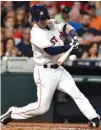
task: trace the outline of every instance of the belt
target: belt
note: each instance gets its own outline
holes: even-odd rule
[[[59,66],[56,64],[52,65],[44,64],[43,67],[46,68],[50,68],[57,69]]]

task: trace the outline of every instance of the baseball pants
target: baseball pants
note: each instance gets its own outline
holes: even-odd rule
[[[12,119],[26,119],[35,116],[40,115],[45,113],[49,110],[52,98],[55,91],[57,89],[65,93],[66,93],[71,96],[77,105],[80,110],[89,120],[95,117],[97,117],[99,116],[94,109],[86,97],[80,91],[77,87],[71,75],[61,66],[60,67],[56,69],[48,68],[43,68],[43,66],[36,66],[34,69],[34,78],[37,88],[37,101],[35,103],[31,103],[26,106],[22,107],[15,107],[12,109],[12,113],[11,115]]]

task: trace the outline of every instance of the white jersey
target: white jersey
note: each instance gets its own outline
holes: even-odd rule
[[[37,26],[36,24],[32,27],[31,32],[31,38],[30,40],[32,44],[33,55],[34,57],[34,62],[38,65],[43,65],[47,63],[54,64],[56,64],[57,59],[59,58],[61,54],[56,55],[52,55],[52,56],[45,52],[44,49],[45,48],[52,46],[59,46],[64,45],[63,40],[61,38],[60,32],[64,31],[63,30],[64,23],[57,23],[53,20],[52,19],[48,21],[48,26],[50,30],[46,29],[42,29]]]

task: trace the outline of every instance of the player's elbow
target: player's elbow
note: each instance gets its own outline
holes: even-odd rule
[[[52,55],[56,55],[48,48],[44,48],[44,50],[47,54]]]

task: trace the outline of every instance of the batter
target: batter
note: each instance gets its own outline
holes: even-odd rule
[[[67,23],[66,24],[62,23],[59,23],[50,18],[49,14],[45,5],[38,4],[31,6],[31,13],[34,24],[31,30],[31,41],[33,53],[33,58],[36,65],[33,72],[34,78],[37,88],[37,100],[35,103],[31,103],[26,106],[22,107],[11,107],[5,114],[0,117],[1,118],[1,122],[4,126],[5,125],[14,119],[18,120],[19,119],[26,119],[34,116],[43,114],[47,112],[49,110],[51,101],[54,93],[56,89],[57,89],[70,95],[73,99],[82,113],[83,113],[85,117],[87,117],[90,122],[89,121],[89,126],[94,127],[98,127],[99,125],[99,121],[100,117],[96,112],[88,100],[80,91],[77,87],[72,77],[69,73],[69,72],[65,70],[62,66],[59,66],[56,64],[58,59],[61,55],[61,54],[65,52],[69,49],[71,45],[68,45],[64,46],[64,44],[61,38],[61,36],[60,32],[62,32],[66,33],[71,36],[72,41],[74,41],[73,44],[75,44],[75,49],[77,48],[77,44],[75,43],[79,42],[79,39],[74,28]]]

